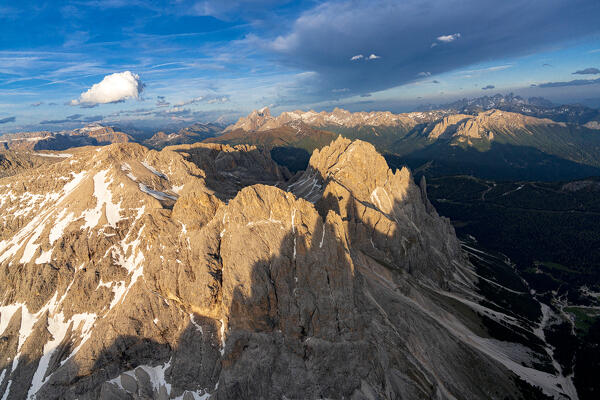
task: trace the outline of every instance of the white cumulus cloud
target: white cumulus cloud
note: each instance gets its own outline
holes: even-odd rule
[[[92,107],[101,104],[120,102],[129,99],[139,99],[140,95],[143,90],[144,86],[138,75],[126,70],[125,72],[111,74],[104,77],[101,82],[95,84],[88,90],[81,94],[79,98],[71,101],[70,105],[78,105]]]
[[[454,33],[456,34],[444,35],[437,37],[437,40],[441,42],[448,43],[456,40],[461,37],[461,34],[459,33]]]
[[[364,59],[365,60],[372,60],[381,58],[381,57],[374,54],[370,54],[369,56],[364,56],[363,54],[359,54],[350,58],[351,61],[356,61]]]

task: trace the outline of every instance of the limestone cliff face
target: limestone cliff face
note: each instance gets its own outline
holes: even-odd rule
[[[33,173],[0,179],[0,355],[0,393],[7,399],[134,399],[345,398],[469,399],[519,398],[512,370],[553,395],[561,390],[548,384],[552,374],[532,370],[533,361],[524,350],[517,368],[511,358],[515,348],[489,340],[476,312],[484,309],[471,289],[476,276],[462,254],[450,223],[437,214],[427,199],[425,183],[415,185],[408,169],[392,172],[370,144],[339,139],[313,154],[308,170],[292,179],[265,154],[252,146],[194,145],[173,146],[158,152],[130,143],[83,150]],[[488,312],[496,318],[516,323],[497,310]]]
[[[566,124],[542,118],[537,118],[517,113],[501,111],[493,109],[488,111],[481,112],[477,115],[472,115],[456,114],[445,117],[443,119],[432,124],[428,130],[427,137],[431,140],[436,140],[440,138],[446,139],[454,137],[470,139],[481,139],[494,140],[494,134],[499,135],[514,136],[518,134],[535,135],[531,128],[546,126],[555,126],[564,128]]]
[[[452,136],[456,132],[458,128],[458,124],[466,120],[471,119],[471,116],[462,114],[455,114],[443,118],[442,120],[434,124],[430,131],[428,133],[428,139],[434,140],[440,138],[447,138]]]
[[[308,170],[288,187],[295,193],[316,202],[317,207],[324,215],[329,210],[335,210],[345,222],[346,230],[351,234],[353,241],[352,245],[376,260],[394,266],[404,272],[409,272],[436,282],[441,285],[446,284],[453,271],[452,260],[460,260],[459,245],[449,221],[439,217],[426,198],[426,194],[414,184],[410,171],[406,168],[393,172],[371,144],[339,138],[331,145],[315,152],[311,158]]]

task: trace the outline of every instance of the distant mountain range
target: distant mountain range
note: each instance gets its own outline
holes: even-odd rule
[[[542,98],[524,98],[510,94],[505,96],[499,95],[465,99],[428,110],[398,114],[387,112],[351,112],[338,108],[331,111],[286,111],[274,117],[267,107],[254,111],[227,127],[214,123],[205,124],[197,123],[173,132],[157,132],[151,137],[128,134],[112,127],[93,124],[72,131],[52,132],[30,132],[0,136],[0,145],[6,150],[18,151],[63,150],[73,147],[126,142],[138,142],[150,148],[159,149],[169,146],[206,141],[231,145],[246,144],[261,146],[269,150],[273,159],[293,172],[304,169],[313,150],[327,145],[339,135],[372,143],[386,158],[390,166],[397,168],[407,165],[429,176],[464,174],[491,179],[558,180],[574,179],[600,174],[600,115],[598,110],[578,105],[556,105]]]
[[[14,133],[0,136],[0,145],[6,150],[26,151],[39,150],[63,150],[74,147],[105,145],[115,143],[137,142],[146,145],[147,147],[160,149],[166,146],[198,142],[218,134],[223,130],[223,126],[211,123],[207,124],[196,123],[173,133],[157,132],[150,138],[144,140],[142,136],[122,132],[117,128],[93,123],[80,128],[67,131],[53,132],[47,131]]]
[[[188,127],[182,128],[177,132],[168,134],[162,131],[158,132],[149,139],[142,142],[145,145],[152,148],[161,149],[169,145],[188,144],[204,141],[203,140],[217,135],[223,130],[223,126],[211,123],[207,124],[196,123]]]
[[[334,133],[353,139],[359,139],[372,143],[384,154],[391,165],[397,167],[407,164],[414,168],[424,167],[429,175],[467,174],[496,179],[560,180],[600,174],[600,131],[592,128],[589,121],[585,125],[569,122],[560,122],[553,119],[529,116],[525,114],[494,109],[470,113],[459,113],[453,109],[447,109],[397,114],[386,112],[363,112],[353,113],[337,108],[330,112],[299,111],[285,112],[273,117],[267,107],[253,112],[226,128],[224,135],[210,140],[229,144],[232,136],[236,138],[235,143],[263,144],[270,147],[279,142],[281,147],[305,149],[310,152]],[[312,129],[310,136],[313,149],[306,145],[306,135],[298,134],[288,137],[294,126],[305,126],[304,130]],[[519,100],[511,96],[513,103]],[[479,102],[473,102],[473,110]]]
[[[63,150],[74,147],[103,145],[115,143],[122,143],[136,141],[133,137],[123,132],[117,131],[114,128],[94,123],[72,131],[52,132],[47,131],[18,133],[14,134],[8,134],[0,136],[0,145],[6,150],[26,151],[41,150]]]
[[[446,110],[455,113],[475,114],[484,111],[495,109],[519,113],[526,115],[542,118],[549,118],[556,121],[580,124],[587,124],[592,128],[600,129],[600,110],[578,104],[570,105],[557,105],[546,99],[539,97],[531,97],[526,99],[520,96],[516,96],[511,93],[507,95],[498,94],[491,96],[485,96],[469,99],[462,99],[451,103],[440,105],[430,105],[423,108],[424,111],[433,110]]]

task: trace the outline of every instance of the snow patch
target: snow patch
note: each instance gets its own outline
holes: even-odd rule
[[[112,194],[109,187],[112,182],[112,178],[107,182],[107,178],[108,170],[104,170],[97,173],[93,178],[94,184],[94,194],[97,200],[95,209],[87,210],[81,216],[85,218],[85,224],[82,229],[93,228],[97,226],[102,215],[103,207],[106,206],[105,212],[108,224],[114,228],[116,228],[117,224],[121,219],[120,212],[120,203],[114,204],[112,200]]]
[[[9,380],[7,385],[3,396],[1,400],[7,400],[8,396],[10,392],[10,388],[12,381],[13,380]]]
[[[66,209],[63,209],[58,215],[55,219],[55,221],[50,231],[48,238],[50,245],[52,245],[63,235],[64,231],[69,224],[74,221],[74,214],[70,213],[65,216],[66,212]]]
[[[220,330],[221,343],[221,347],[220,352],[221,356],[223,356],[225,352],[226,341],[225,338],[225,326],[224,321],[222,318],[220,321],[221,325]]]
[[[148,163],[144,161],[142,164],[145,167],[154,174],[160,177],[161,178],[168,180],[168,177],[164,174],[156,169]]]
[[[172,187],[172,191],[177,194],[178,194],[183,190],[184,186],[185,185],[181,185],[179,186],[174,186]]]
[[[177,197],[169,194],[151,189],[143,183],[139,183],[139,187],[142,192],[146,193],[159,200],[165,201],[166,200],[177,200]]]
[[[43,251],[40,255],[35,261],[36,264],[41,264],[48,263],[51,261],[51,257],[53,252],[53,249],[49,249],[51,250]]]
[[[33,153],[33,155],[41,156],[45,157],[62,158],[67,158],[72,157],[72,154],[66,153]],[[0,381],[1,383],[1,379]]]
[[[165,378],[165,374],[166,370],[170,367],[171,359],[163,365],[156,366],[140,365],[135,368],[140,368],[147,373],[150,378],[150,381],[154,390],[159,391],[162,386],[164,386],[168,395],[170,395],[171,391],[171,384],[168,383]],[[137,380],[135,374],[135,369],[134,369],[124,372],[120,375],[113,379],[107,382],[117,385],[120,388],[124,390],[120,379],[122,375],[127,375]]]
[[[190,319],[191,323],[195,326],[196,330],[203,334],[203,330],[202,328],[195,320],[193,313],[190,313]]]
[[[325,224],[323,224],[322,237],[320,241],[319,248],[322,248],[324,242],[325,232],[325,226],[326,228]]]

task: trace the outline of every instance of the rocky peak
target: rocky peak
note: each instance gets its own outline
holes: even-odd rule
[[[271,115],[269,107],[266,106],[258,110],[256,110],[257,115],[261,116],[262,117],[270,117]]]
[[[225,130],[225,132],[233,130],[240,129],[247,131],[253,131],[258,129],[266,123],[272,119],[269,108],[264,106],[262,109],[253,111],[246,117],[240,118],[236,124],[228,126]]]
[[[314,152],[306,172],[289,185],[289,190],[315,203],[323,216],[330,210],[336,210],[345,222],[349,220],[347,230],[352,233],[355,241],[389,262],[407,266],[405,270],[445,286],[452,271],[446,267],[461,253],[449,220],[439,217],[427,199],[424,184],[420,188],[414,183],[410,171],[404,167],[394,172],[387,165],[385,160],[370,143],[353,141],[340,137],[328,146]],[[419,252],[423,245],[439,248],[434,252],[442,258],[434,261]],[[442,265],[446,268],[429,270],[425,265]],[[377,225],[365,229],[365,220],[368,226],[378,219]],[[395,232],[390,237],[382,232]]]

